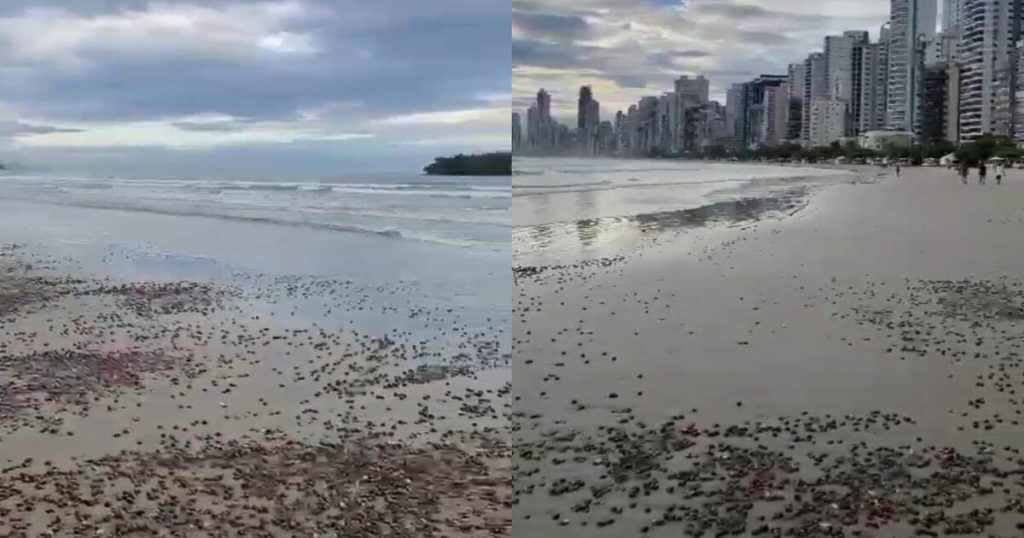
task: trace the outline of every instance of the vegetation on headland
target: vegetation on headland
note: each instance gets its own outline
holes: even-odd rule
[[[494,153],[464,155],[460,154],[453,157],[437,157],[434,162],[424,168],[424,172],[429,175],[454,175],[477,176],[512,176],[512,155],[508,152],[496,152]]]

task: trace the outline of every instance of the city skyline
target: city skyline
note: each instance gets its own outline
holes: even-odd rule
[[[95,1],[13,0],[0,5],[0,152],[0,161],[24,170],[86,174],[323,176],[370,171],[418,171],[437,155],[508,148],[506,105],[509,95],[508,38],[499,37],[509,22],[508,6],[497,0],[443,0],[427,5],[388,0],[373,3],[320,0],[234,0],[223,2],[176,0]]]
[[[602,106],[612,110],[624,110],[644,96],[659,93],[680,75],[703,75],[711,79],[711,98],[724,103],[728,88],[734,83],[748,81],[762,74],[785,74],[790,63],[803,60],[810,51],[822,51],[822,41],[826,35],[841,35],[852,28],[867,31],[872,42],[878,40],[880,27],[889,20],[891,0],[837,1],[800,9],[787,2],[763,0],[753,2],[692,0],[684,2],[633,0],[614,2],[599,0],[536,2],[513,0],[512,62],[513,70],[513,111],[524,113],[538,88],[546,88],[555,98],[552,115],[561,123],[575,124],[575,93],[581,85],[590,85],[601,98]],[[937,31],[945,11],[945,0],[935,0]]]
[[[1018,0],[890,0],[887,20],[875,31],[853,27],[821,36],[820,46],[810,48],[805,57],[773,72],[762,69],[754,78],[732,83],[725,90],[725,103],[709,98],[709,86],[720,87],[720,82],[706,77],[707,70],[694,77],[684,74],[659,88],[643,87],[645,95],[618,108],[614,122],[599,117],[594,80],[581,85],[575,129],[551,105],[551,92],[542,91],[527,110],[526,136],[515,139],[514,150],[538,153],[634,156],[667,155],[732,150],[750,150],[792,143],[806,148],[852,144],[868,149],[924,143],[941,147],[971,142],[984,135],[1002,136],[1024,145],[1024,8]],[[709,4],[695,1],[673,9],[680,14]],[[691,86],[697,81],[702,88],[696,98]]]

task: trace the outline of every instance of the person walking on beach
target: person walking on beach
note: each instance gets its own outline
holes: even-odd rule
[[[895,169],[897,178],[898,177],[900,177],[901,169],[901,165],[900,165],[897,161]]]
[[[965,162],[961,162],[959,166],[959,174],[964,185],[967,185],[968,183],[969,165]]]
[[[997,185],[1001,185],[1001,182],[1005,173],[1005,165],[1002,161],[996,164],[995,174]]]
[[[979,185],[984,185],[985,183],[987,171],[986,165],[984,161],[980,161],[978,166],[979,180]]]

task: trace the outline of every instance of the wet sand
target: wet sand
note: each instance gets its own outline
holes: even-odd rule
[[[245,288],[214,281],[112,280],[82,274],[72,259],[53,259],[28,247],[7,246],[0,255],[0,536],[500,536],[511,534],[511,496],[509,447],[510,358],[501,340],[508,330],[483,320],[460,322],[459,311],[407,301],[401,284],[365,290],[349,281],[299,276],[266,280],[261,286]],[[374,314],[392,323],[388,331],[361,332],[337,319],[361,319]],[[423,329],[443,323],[447,329],[431,332]]]
[[[533,536],[1019,536],[1024,530],[1024,461],[1019,453],[1024,441],[1024,368],[1020,348],[1024,330],[1024,174],[1013,170],[1002,186],[962,185],[953,171],[934,168],[905,169],[900,179],[869,168],[860,180],[814,189],[780,211],[767,211],[738,219],[720,218],[682,225],[619,219],[614,227],[580,225],[584,256],[553,264],[550,255],[515,246],[513,416],[514,446],[515,532]],[[516,229],[519,238],[544,231]]]

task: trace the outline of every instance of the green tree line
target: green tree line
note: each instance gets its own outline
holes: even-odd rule
[[[424,172],[429,175],[455,175],[478,176],[512,176],[512,157],[510,152],[496,152],[494,153],[463,155],[459,154],[452,157],[436,157],[434,162],[424,168]]]
[[[715,159],[724,159],[735,158],[741,160],[786,160],[816,162],[827,161],[842,157],[850,159],[869,159],[886,157],[890,159],[909,159],[912,164],[919,165],[926,159],[939,159],[954,152],[958,160],[964,161],[973,166],[979,162],[994,157],[1000,157],[1012,161],[1024,159],[1024,149],[1019,148],[1010,138],[1004,136],[984,135],[976,141],[959,146],[947,141],[937,141],[913,146],[888,145],[880,150],[862,148],[851,141],[844,144],[833,142],[830,146],[812,147],[803,147],[797,144],[787,143],[776,146],[735,150],[721,144],[707,146],[701,151],[677,155],[666,155],[656,151],[651,153],[652,157],[669,157]]]

